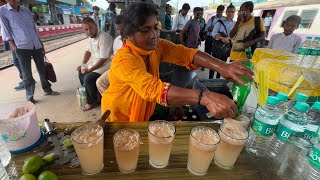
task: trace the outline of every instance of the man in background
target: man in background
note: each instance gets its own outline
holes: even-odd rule
[[[102,29],[100,27],[99,14],[100,8],[96,6],[93,6],[93,13],[90,17],[93,19],[97,26],[98,30]]]
[[[264,20],[264,25],[266,29],[266,35],[267,37],[271,26],[272,20],[273,19],[272,16],[270,12],[268,12],[267,15]]]
[[[119,34],[117,34],[115,24],[116,11],[116,7],[115,3],[111,2],[109,5],[107,12],[102,16],[101,21],[101,30],[109,33],[109,35],[111,35],[114,40]]]
[[[179,44],[180,44],[180,33],[184,27],[187,21],[190,20],[190,17],[187,15],[190,9],[190,5],[188,3],[184,3],[186,4],[183,4],[182,9],[180,10],[178,15],[174,18],[172,26],[172,30],[176,31],[176,43]]]
[[[172,28],[172,18],[171,20],[172,9],[171,5],[167,4],[166,5],[165,21],[165,30],[171,30]]]

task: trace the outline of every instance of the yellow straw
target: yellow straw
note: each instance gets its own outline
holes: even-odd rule
[[[303,81],[304,80],[304,76],[302,74],[300,77],[290,91],[288,95],[290,97],[292,94],[298,87]]]

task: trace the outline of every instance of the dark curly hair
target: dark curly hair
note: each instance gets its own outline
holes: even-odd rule
[[[123,34],[123,37],[127,38],[127,37],[132,35],[139,31],[139,26],[142,26],[146,21],[148,17],[154,15],[158,18],[159,13],[155,5],[146,3],[133,3],[135,4],[131,4],[125,11],[124,14],[123,14],[126,19],[125,26]]]

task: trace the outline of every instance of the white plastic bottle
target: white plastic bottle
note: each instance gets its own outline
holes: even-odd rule
[[[295,61],[294,59],[294,64],[299,66],[303,65],[304,59],[309,53],[309,49],[311,46],[312,41],[312,37],[310,36],[308,36],[304,42],[301,48],[298,49],[297,55]]]
[[[279,100],[277,97],[269,96],[267,100],[267,103],[259,107],[256,112],[252,126],[249,130],[249,138],[247,142],[246,148],[247,152],[252,153],[258,156],[263,156],[265,151],[267,141],[269,140],[274,132],[277,125],[279,121],[280,117],[277,107]]]
[[[320,141],[318,137],[314,143],[314,147],[310,150],[308,157],[308,162],[306,165],[302,174],[303,179],[308,180],[319,180],[320,178]]]
[[[305,139],[311,140],[312,137],[314,137],[319,127],[320,123],[320,102],[315,102],[310,109],[307,114],[308,116],[308,124],[305,131],[303,135]]]
[[[4,167],[8,165],[11,159],[11,155],[7,147],[7,146],[2,138],[1,134],[0,133],[0,158],[2,162],[2,164]]]
[[[296,103],[299,102],[305,102],[308,98],[308,96],[304,94],[301,93],[297,93],[297,95],[296,93],[293,100],[289,100],[286,104],[286,107],[287,111],[293,108]]]
[[[284,93],[280,92],[275,96],[279,99],[279,103],[277,107],[279,112],[281,116],[285,114],[287,111],[286,102],[287,104],[288,99],[288,95]]]
[[[0,160],[0,180],[10,180],[5,168],[4,167],[2,164],[1,159]]]
[[[294,107],[294,108],[291,109],[281,118],[275,133],[272,136],[267,143],[267,146],[265,154],[266,157],[272,159],[278,154],[284,144],[287,143],[288,138],[292,135],[299,136],[303,134],[308,123],[308,121],[306,113],[309,109],[309,105],[305,103],[301,102],[297,102]]]

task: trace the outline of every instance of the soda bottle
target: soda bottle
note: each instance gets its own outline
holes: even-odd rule
[[[288,99],[288,95],[284,93],[280,92],[275,96],[279,99],[279,103],[277,107],[280,114],[280,115],[284,115],[287,111],[286,102],[287,104]]]
[[[242,80],[246,82],[246,84],[245,86],[237,83],[234,83],[232,87],[232,91],[233,99],[237,104],[238,110],[240,115],[242,113],[242,109],[247,98],[251,90],[251,82],[247,79],[243,77],[241,77]],[[251,59],[252,57],[251,47],[250,47],[246,49],[245,50],[246,54],[248,59]],[[251,69],[253,69],[253,63],[251,62],[243,62],[243,65]]]
[[[308,96],[304,94],[300,93],[298,93],[295,95],[293,100],[289,100],[286,104],[286,109],[288,110],[292,109],[297,102],[305,102],[307,100]]]
[[[302,177],[307,180],[319,180],[320,178],[320,143],[319,136],[314,143],[314,144],[313,148],[309,151],[308,157],[308,161],[306,165],[302,174]]]
[[[269,96],[267,99],[267,103],[259,107],[256,112],[252,126],[249,130],[249,138],[246,146],[246,150],[249,152],[254,154],[258,156],[263,156],[267,141],[271,138],[279,121],[280,117],[277,107],[279,100],[277,97]]]
[[[305,131],[303,136],[304,136],[305,139],[312,140],[310,139],[314,136],[318,129],[320,124],[320,102],[315,102],[310,109],[307,114],[308,118],[308,124]]]
[[[276,131],[269,140],[267,144],[267,146],[265,154],[267,158],[273,159],[278,154],[282,147],[287,141],[290,135],[300,136],[302,135],[308,123],[308,121],[306,113],[309,109],[309,105],[305,103],[301,102],[297,102],[294,107],[295,108],[289,109],[289,110],[285,115],[281,117],[280,121],[277,128],[276,127]]]

